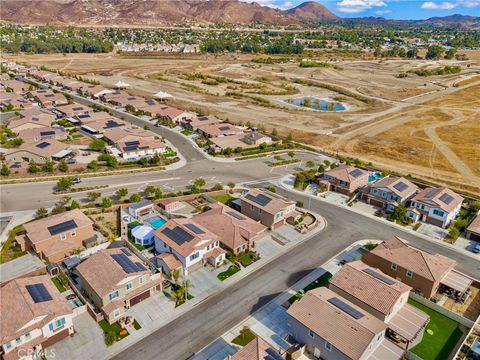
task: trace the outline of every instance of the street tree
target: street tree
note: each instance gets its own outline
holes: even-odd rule
[[[87,198],[91,201],[93,202],[94,201],[98,199],[101,195],[101,193],[97,192],[88,192],[87,194]]]
[[[0,174],[3,176],[9,176],[10,174],[10,170],[6,163],[2,163],[2,166],[0,170]]]
[[[66,190],[73,186],[73,178],[71,177],[63,177],[59,179],[57,183],[57,188],[60,190]]]
[[[68,172],[69,168],[67,163],[63,158],[59,163],[58,167],[59,171],[64,172]]]
[[[135,193],[131,195],[129,199],[131,201],[129,202],[135,203],[141,201],[142,199],[141,195],[137,194],[139,193]]]

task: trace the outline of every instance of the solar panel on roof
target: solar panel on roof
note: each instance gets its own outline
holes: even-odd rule
[[[336,297],[334,297],[327,300],[327,301],[336,307],[343,311],[357,320],[365,316],[364,315],[364,314],[359,311]]]
[[[368,268],[362,270],[364,272],[387,284],[390,285],[392,285],[396,283],[394,280],[377,272],[372,269]]]
[[[199,117],[198,120],[201,121],[205,121],[209,119],[207,116],[201,116],[203,117]]]
[[[177,225],[174,229],[166,228],[161,232],[168,237],[177,244],[180,245],[193,239],[193,236]]]
[[[272,199],[262,194],[259,194],[256,196],[249,194],[245,197],[248,199],[260,205],[260,206],[264,206],[268,204]]]
[[[44,284],[40,283],[36,283],[38,284],[26,285],[26,288],[32,298],[32,300],[36,303],[37,303],[54,300],[46,288]]]
[[[40,132],[40,136],[48,136],[55,135],[55,131],[42,131],[44,132]]]
[[[82,107],[75,107],[71,109],[75,111],[81,110],[84,108]]]
[[[445,193],[441,195],[439,199],[440,200],[446,204],[447,204],[447,205],[451,203],[452,200],[453,202],[453,197],[450,195],[446,193]]]
[[[189,223],[185,225],[188,229],[192,231],[196,234],[204,234],[205,232],[197,226],[194,224]]]
[[[218,130],[222,131],[226,131],[230,130],[230,127],[228,126],[223,126],[218,128],[220,129]]]
[[[239,220],[245,220],[245,218],[238,213],[233,211],[229,211],[226,213],[233,217]]]
[[[55,225],[51,226],[47,228],[50,233],[52,236],[70,230],[77,228],[77,225],[74,220],[68,220],[68,221]]]
[[[125,142],[125,145],[129,146],[138,145],[139,145],[139,141],[128,141],[130,142]]]
[[[111,254],[111,256],[122,268],[126,273],[132,273],[141,271],[145,270],[145,267],[138,262],[134,263],[131,259],[124,254],[123,253],[121,254]]]
[[[397,190],[401,192],[402,191],[403,191],[409,187],[403,182],[399,182],[397,183],[393,186],[396,190]]]
[[[132,255],[128,249],[124,248],[121,249],[121,250],[124,254],[128,256],[132,256]]]
[[[147,100],[145,102],[150,105],[152,105],[156,104],[155,100],[151,99]]]
[[[133,145],[131,146],[127,146],[123,147],[123,151],[133,151],[138,149],[138,146],[137,145]]]
[[[434,188],[425,196],[428,198],[432,197],[440,190],[435,188]]]
[[[360,176],[360,174],[361,176],[363,172],[359,169],[354,169],[354,170],[350,172],[350,175],[356,178]]]
[[[43,149],[51,145],[49,144],[51,143],[46,142],[42,142],[42,143],[36,145],[37,148]]]
[[[117,122],[112,120],[108,120],[105,124],[105,129],[114,128],[114,127],[118,127],[121,125]]]

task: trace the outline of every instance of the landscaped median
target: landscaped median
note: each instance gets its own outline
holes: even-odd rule
[[[430,316],[430,320],[426,328],[422,341],[410,350],[414,354],[420,357],[424,360],[432,360],[449,359],[452,352],[461,338],[463,334],[457,322],[422,304],[410,298],[407,302]]]

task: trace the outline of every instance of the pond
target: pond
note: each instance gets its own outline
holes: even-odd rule
[[[338,112],[347,110],[347,106],[344,104],[339,102],[331,101],[327,99],[320,99],[313,97],[302,97],[298,98],[283,100],[287,103],[299,107],[304,107],[309,108],[313,110],[325,112]]]

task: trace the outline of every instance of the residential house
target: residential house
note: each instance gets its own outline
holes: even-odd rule
[[[143,157],[151,157],[157,154],[163,154],[166,150],[166,145],[158,136],[151,132],[146,130],[135,128],[118,127],[114,128],[104,130],[104,137],[113,147],[111,150],[113,154],[117,155],[127,160],[136,160]]]
[[[447,188],[443,187],[439,188],[427,187],[411,199],[410,205],[407,211],[407,216],[414,221],[420,221],[432,224],[440,227],[445,228],[455,219],[459,212],[464,199],[459,195]]]
[[[136,219],[138,219],[144,216],[151,214],[153,214],[155,210],[154,209],[155,205],[151,201],[147,200],[142,200],[142,201],[132,204],[128,207],[127,211],[129,215]]]
[[[155,256],[155,261],[157,268],[161,268],[163,273],[168,274],[169,274],[175,270],[179,270],[182,274],[183,270],[183,266],[179,259],[172,253],[162,253]]]
[[[226,360],[285,360],[285,356],[279,353],[279,351],[275,349],[267,342],[261,337],[257,336],[251,341],[236,353],[228,356],[223,359]]]
[[[17,136],[23,139],[24,141],[29,142],[33,141],[37,142],[41,140],[48,139],[63,140],[67,139],[67,134],[63,127],[57,126],[53,127],[44,127],[27,129],[16,132]]]
[[[73,103],[71,104],[65,105],[57,107],[56,106],[54,110],[57,115],[61,118],[70,118],[83,115],[86,115],[93,112],[93,109],[90,108],[86,106],[77,103]]]
[[[21,94],[24,92],[28,90],[31,85],[24,82],[12,79],[13,80],[2,80],[0,83],[1,86],[8,91],[10,91],[17,94]]]
[[[169,121],[169,122],[177,124],[188,121],[197,117],[194,113],[191,113],[174,107],[168,106],[167,106],[158,111],[155,116],[163,120]]]
[[[103,111],[97,112],[93,111],[95,112],[90,112],[86,114],[76,115],[75,118],[79,120],[81,124],[86,124],[94,122],[101,120],[111,119],[115,120],[119,120],[108,113]]]
[[[414,196],[418,189],[418,187],[403,177],[390,176],[392,177],[385,177],[372,184],[367,185],[362,191],[361,199],[372,205],[382,208],[390,212],[394,210],[398,205],[403,204],[413,196]]]
[[[210,139],[212,144],[209,149],[210,152],[218,153],[227,149],[227,148],[234,149],[239,148],[243,149],[254,148],[259,146],[263,144],[271,144],[272,140],[269,136],[262,134],[258,132],[251,132],[244,134],[244,133],[235,135],[215,137]]]
[[[244,130],[240,127],[226,123],[219,123],[221,124],[216,124],[204,125],[197,127],[197,132],[201,135],[206,138],[214,138],[222,136],[241,135],[243,134]]]
[[[78,81],[72,78],[68,77],[60,76],[56,76],[58,77],[50,78],[49,80],[52,84],[62,88],[62,89],[76,92],[81,90],[86,85],[84,82]]]
[[[111,324],[125,316],[127,310],[144,300],[162,291],[162,273],[152,273],[146,265],[134,254],[125,247],[101,250],[96,252],[76,267],[79,277],[82,290],[90,301],[104,314],[106,320]]]
[[[263,190],[257,188],[253,188],[245,195],[241,197],[241,213],[259,222],[269,228],[274,229],[284,225],[287,218],[295,214],[296,202],[287,199],[271,192]]]
[[[111,117],[99,120],[83,123],[80,127],[81,130],[90,135],[97,137],[102,137],[106,131],[117,128],[124,127],[127,125],[124,121]]]
[[[101,85],[99,85],[87,84],[86,86],[82,87],[82,89],[78,91],[79,93],[92,98],[94,99],[98,99],[104,94],[113,92],[113,90],[111,90],[107,89]]]
[[[52,122],[56,120],[56,116],[52,113],[43,109],[33,108],[34,109],[27,110],[20,112],[19,118],[18,116],[9,121],[8,126],[13,132],[17,133],[23,130],[32,129],[51,127]]]
[[[477,215],[474,219],[469,225],[466,230],[466,237],[467,239],[475,241],[480,242],[480,215]]]
[[[41,71],[34,69],[30,69],[28,72],[30,76],[31,76],[37,80],[44,82],[48,82],[49,80],[50,79],[57,76],[57,74],[51,72],[45,71]]]
[[[20,246],[22,250],[32,250],[42,259],[52,262],[58,262],[70,255],[76,250],[82,247],[82,242],[91,238],[95,237],[93,223],[80,209],[76,209],[27,223],[23,224],[24,232],[17,236],[15,240]]]
[[[28,92],[28,96],[45,108],[54,107],[56,106],[67,105],[68,101],[62,93],[56,93],[49,89],[39,89],[41,90],[32,91]]]
[[[0,264],[0,287],[1,287],[8,282],[17,278],[27,277],[34,276],[43,275],[47,273],[47,267],[44,262],[34,255],[28,252],[26,254],[4,263]]]
[[[245,134],[242,140],[244,142],[249,145],[255,146],[259,146],[263,144],[271,144],[273,139],[269,136],[260,132],[256,131],[252,131]]]
[[[193,220],[189,219],[178,218],[168,220],[167,223],[155,231],[155,249],[157,253],[171,253],[175,255],[182,264],[185,272],[194,270],[207,263],[213,266],[217,266],[225,261],[225,251],[220,246],[220,240],[218,236]]]
[[[17,148],[10,148],[5,154],[6,161],[19,162],[23,161],[28,162],[32,161],[32,160],[38,164],[42,164],[49,160],[54,160],[58,161],[65,158],[71,154],[71,150],[68,144],[63,143],[51,138],[38,141],[25,142]]]
[[[462,275],[454,270],[455,261],[441,255],[428,253],[413,247],[406,241],[398,237],[394,237],[384,241],[374,249],[364,255],[362,259],[366,264],[379,269],[384,273],[394,278],[399,280],[413,288],[418,293],[429,299],[435,294],[441,283],[450,286],[452,278],[461,276]],[[464,281],[457,279],[458,284],[452,286],[456,288]],[[464,290],[463,286],[457,290]]]
[[[2,90],[0,93],[0,109],[4,109],[10,111],[22,109],[30,109],[34,107],[33,103],[27,99],[26,100],[23,96],[13,92],[6,92]],[[12,109],[7,109],[10,107]]]
[[[344,194],[345,195],[350,195],[358,189],[367,185],[369,178],[369,172],[349,165],[341,165],[325,172],[319,176],[319,183],[325,185],[327,191],[332,191]]]
[[[388,328],[387,333],[392,339],[397,339],[397,343],[403,348],[411,348],[420,342],[429,319],[428,315],[407,303],[411,287],[383,273],[379,270],[369,266],[361,261],[356,261],[345,264],[330,281],[328,288],[387,324]]]
[[[162,104],[153,99],[144,99],[143,103],[137,104],[136,106],[136,110],[140,111],[146,115],[152,117],[158,117],[158,114],[164,110],[168,106],[164,104]]]
[[[328,360],[347,359],[358,360],[375,359],[374,354],[385,340],[386,324],[361,308],[325,287],[321,287],[309,291],[299,300],[293,303],[287,311],[290,333],[297,342],[304,345],[307,351],[317,358]],[[378,357],[383,360],[383,357]]]
[[[265,236],[267,227],[259,223],[229,207],[220,203],[213,203],[207,205],[203,213],[193,216],[194,221],[217,235],[221,242],[221,246],[235,254],[238,254],[247,250],[255,248],[256,242]]]
[[[205,116],[195,116],[193,113],[191,117],[187,117],[183,119],[178,120],[176,123],[188,130],[193,131],[197,131],[198,127],[202,126],[218,124],[222,121],[221,120],[215,117]]]
[[[1,288],[0,295],[0,342],[2,349],[2,359],[9,360],[36,358],[40,358],[45,349],[68,336],[74,336],[73,312],[65,297],[61,295],[47,274],[42,276],[24,277],[10,281]]]
[[[120,90],[116,90],[113,92],[104,93],[104,94],[100,96],[100,99],[105,102],[110,103],[114,105],[123,106],[127,104],[123,104],[129,96],[130,98],[130,93],[129,95],[126,91]]]

